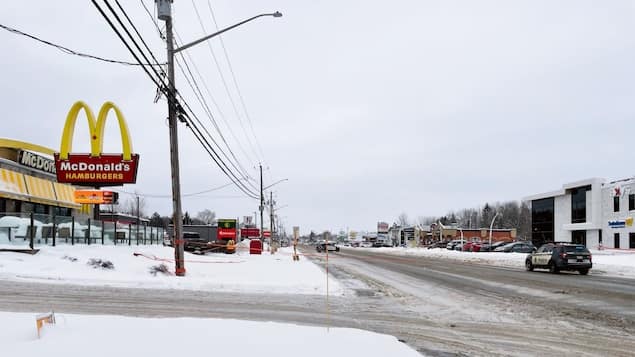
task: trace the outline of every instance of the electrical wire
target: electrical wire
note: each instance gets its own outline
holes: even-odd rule
[[[220,107],[211,93],[204,78],[201,74],[196,63],[192,58],[188,52],[184,51],[179,53],[191,76],[193,81],[196,83],[196,81],[190,70],[184,57],[187,56],[199,78],[208,95],[218,111],[220,117],[225,124],[232,137],[245,158],[249,161],[254,162],[244,149],[225,117]],[[209,108],[205,101],[204,101],[207,108],[208,116],[210,120],[220,135],[223,141],[236,161],[242,169],[245,176],[250,176],[248,172],[236,157],[236,156],[232,151]],[[205,98],[201,92],[200,88],[196,85],[201,98]],[[175,31],[176,36],[181,41],[177,32]],[[185,52],[185,55],[182,53]]]
[[[196,139],[202,144],[204,148],[217,165],[230,179],[238,188],[252,198],[256,198],[257,194],[253,192],[247,187],[240,184],[240,181],[230,169],[228,173],[218,161],[221,161],[214,149],[211,146],[208,141],[205,140],[200,130],[188,115],[186,119],[190,121],[186,121],[188,128],[190,128]],[[200,121],[187,102],[184,102],[185,106],[190,112],[193,117],[200,123]],[[225,167],[227,166],[223,163]]]
[[[1,24],[0,23],[0,28],[1,28],[12,33],[24,36],[46,45],[57,49],[64,53],[77,56],[93,59],[104,62],[125,65],[134,66],[155,65],[153,64],[143,64],[117,60],[111,59],[89,54],[83,53],[49,41],[40,38],[34,35],[29,34],[11,27]]]
[[[181,58],[191,78],[191,82],[177,58],[177,64],[193,92],[206,113],[208,118],[218,133],[234,160],[240,168],[237,167],[220,146],[203,125],[204,130],[210,138],[234,168],[242,174],[244,178],[250,177],[248,173],[236,157],[233,151],[225,139],[213,116],[209,107],[193,75],[187,62],[181,52]]]
[[[262,161],[266,162],[265,156],[257,136],[253,127],[253,124],[246,105],[239,85],[229,57],[228,52],[224,43],[222,36],[219,36],[219,40],[225,56],[233,81],[235,87],[237,92],[244,112],[250,127],[253,136],[256,142],[257,147],[261,155]],[[210,0],[207,1],[207,2],[210,13],[215,26],[218,31],[219,28],[218,23],[217,23],[214,12],[212,8]]]
[[[204,125],[200,121],[197,116],[195,118],[196,120],[203,129],[202,129],[216,146],[219,150],[236,170],[240,171],[227,156],[227,154],[221,149],[216,141],[212,136]],[[192,87],[190,80],[185,73],[181,65],[177,60],[177,65],[180,69],[189,85]],[[225,167],[228,171],[232,171],[227,166],[224,161],[222,161],[216,150],[212,150],[218,159],[218,160],[222,162]],[[247,179],[249,176],[243,176],[242,179]],[[197,99],[201,100],[195,92]],[[237,180],[239,178],[234,175]],[[208,142],[208,144],[211,149],[211,146]]]
[[[221,170],[232,182],[235,185],[248,196],[255,199],[257,195],[244,186],[230,169],[228,173],[217,160],[218,155],[216,154],[211,145],[203,136],[199,129],[181,105],[176,95],[178,95],[193,117],[200,123],[200,121],[183,97],[177,92],[171,93],[163,78],[164,72],[159,73],[154,67],[150,67],[156,76],[156,78],[150,73],[137,54],[114,24],[95,0],[91,0],[93,4],[108,23],[129,51],[141,66],[149,77],[168,98],[172,98],[178,112],[179,120],[185,121],[187,125],[200,143]],[[146,55],[125,25],[117,14],[107,0],[103,1],[113,15],[141,56],[148,62],[150,62]],[[141,36],[134,25],[117,0],[116,2],[118,6],[133,28],[156,63],[158,63],[158,61]]]
[[[223,86],[228,97],[234,112],[236,116],[250,148],[258,159],[259,156],[254,145],[250,138],[248,133],[244,126],[242,118],[238,110],[224,75],[219,62],[213,50],[210,42],[208,41],[206,44],[210,52],[213,59],[222,82]],[[194,1],[191,2],[193,6],[203,33],[207,32],[204,25],[201,17],[197,7]],[[263,159],[259,158],[260,162]]]
[[[203,108],[222,139],[233,158],[241,169],[238,168],[231,160],[205,127],[199,120],[199,122],[208,136],[214,143],[218,149],[236,170],[240,172],[244,178],[250,178],[249,174],[240,163],[231,149],[214,119],[210,109],[206,102],[200,89],[182,53],[181,52],[181,57],[192,79],[194,86],[192,84],[179,63],[177,63],[188,83],[194,92],[197,99]],[[151,55],[154,60],[157,61],[152,52],[145,42],[121,5],[120,5],[118,0],[115,0],[117,5],[133,28],[138,37],[141,39],[146,49]],[[218,161],[222,162],[229,172],[231,171],[217,153],[212,149],[218,160],[213,160],[219,165]],[[147,8],[142,0],[142,4],[146,10],[146,13],[150,14]],[[248,182],[251,186],[255,188],[249,180]],[[153,23],[158,26],[152,17]],[[164,77],[164,72],[161,73]],[[195,85],[196,90],[193,89]],[[210,148],[212,147],[207,143]],[[137,47],[140,51],[142,50]]]
[[[164,40],[166,40],[166,38],[161,28],[155,19],[155,16],[152,15],[143,0],[140,0],[141,3],[146,12],[155,26],[161,39]]]
[[[151,198],[170,198],[173,196],[170,194],[145,194],[116,189],[115,191],[121,193]],[[205,190],[186,194],[182,194],[182,197],[191,197],[211,192],[216,191],[234,184],[230,182],[223,185]]]

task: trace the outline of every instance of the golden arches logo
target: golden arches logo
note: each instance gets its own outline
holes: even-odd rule
[[[120,109],[111,102],[105,102],[100,109],[96,120],[91,108],[82,101],[78,101],[72,106],[67,115],[62,135],[60,152],[54,154],[56,166],[58,182],[62,182],[95,187],[119,185],[127,183],[135,183],[139,156],[132,152],[132,143],[128,126]],[[121,134],[122,154],[106,154],[102,153],[105,125],[109,112],[114,110]],[[86,115],[90,137],[90,154],[79,154],[71,153],[75,126],[81,110]]]
[[[68,156],[72,149],[72,143],[74,135],[74,130],[79,112],[83,109],[87,117],[90,136],[91,156],[96,157],[101,156],[103,148],[103,135],[105,127],[105,123],[110,110],[114,110],[119,125],[122,143],[123,160],[132,160],[132,145],[129,130],[124,117],[120,109],[113,103],[108,101],[103,104],[99,112],[96,120],[91,108],[83,101],[77,101],[71,108],[67,115],[65,125],[63,131],[60,149],[60,159],[64,160],[68,159]]]

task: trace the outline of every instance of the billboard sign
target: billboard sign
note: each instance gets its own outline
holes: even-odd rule
[[[217,219],[218,227],[218,239],[221,240],[231,240],[229,239],[236,240],[237,236],[236,224],[237,225],[236,219]]]
[[[118,199],[118,193],[112,191],[90,190],[74,190],[74,202],[81,204],[116,204]]]
[[[377,233],[388,233],[389,229],[389,224],[385,222],[378,222],[377,225]]]
[[[240,231],[241,237],[246,238],[256,238],[260,237],[260,230],[257,228],[242,228]]]
[[[119,108],[109,101],[103,104],[96,119],[91,109],[83,101],[78,101],[71,108],[67,116],[62,136],[60,152],[54,154],[55,160],[55,166],[58,182],[97,187],[122,185],[128,183],[135,183],[138,166],[139,155],[132,153],[132,145],[129,131],[124,117]],[[102,154],[105,123],[108,113],[112,110],[114,111],[119,125],[122,143],[122,154]],[[77,117],[82,108],[87,117],[90,136],[91,153],[87,154],[71,153],[73,137]]]

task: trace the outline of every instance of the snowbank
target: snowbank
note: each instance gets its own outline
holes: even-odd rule
[[[429,249],[425,248],[398,248],[349,248],[352,249],[361,249],[372,251],[404,256],[416,256],[447,259],[483,264],[500,266],[524,268],[524,264],[527,253],[481,252],[466,252],[449,250],[442,248]],[[601,275],[617,276],[635,278],[635,252],[630,251],[604,250],[600,251],[596,250],[591,250],[593,263],[592,275]]]
[[[235,292],[260,293],[326,294],[326,277],[325,272],[307,259],[294,262],[291,255],[293,248],[282,248],[274,256],[264,251],[262,255],[250,255],[247,250],[241,249],[235,254],[220,254],[196,255],[185,252],[186,277],[174,277],[173,248],[158,246],[61,245],[56,247],[43,246],[38,254],[32,255],[18,253],[0,252],[0,279],[54,283],[124,287],[177,289]],[[335,295],[344,293],[341,285],[331,277],[329,284],[329,293]],[[104,262],[109,261],[114,265],[114,269],[108,269],[87,264],[92,259],[100,259]],[[150,273],[151,267],[165,264],[171,273],[167,275],[160,273],[154,275]],[[133,253],[141,253],[145,256],[134,256]]]
[[[278,323],[215,319],[173,318],[155,319],[112,316],[92,316],[56,314],[57,324],[45,325],[39,340],[35,326],[35,314],[0,312],[0,344],[4,356],[38,357],[43,356],[81,356],[102,357],[125,356],[206,356],[210,355],[233,356],[265,356],[274,355],[278,357],[347,356],[419,356],[418,353],[392,336],[354,329],[312,327]]]

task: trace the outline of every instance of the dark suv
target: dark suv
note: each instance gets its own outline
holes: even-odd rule
[[[525,264],[527,271],[533,271],[534,268],[543,268],[548,269],[552,273],[557,273],[561,270],[576,270],[583,275],[587,275],[592,266],[592,257],[590,252],[585,246],[580,244],[551,242],[544,244],[536,251],[527,256]]]

